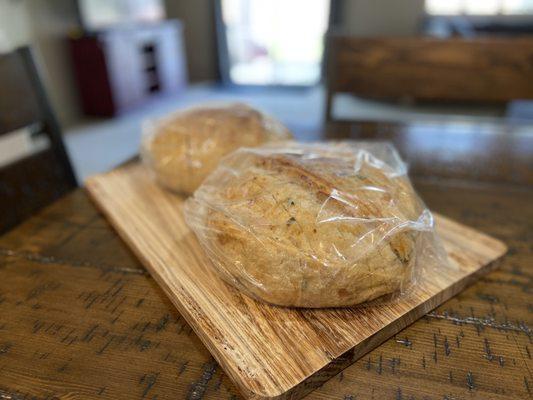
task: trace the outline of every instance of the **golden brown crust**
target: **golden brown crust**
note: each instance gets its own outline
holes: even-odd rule
[[[157,180],[164,186],[174,191],[188,194],[192,193],[218,164],[221,158],[239,147],[253,147],[267,142],[291,139],[291,135],[287,129],[277,121],[243,104],[236,103],[222,106],[208,106],[191,109],[178,113],[159,122],[149,128],[150,132],[144,137],[141,150],[143,158],[155,173]]]
[[[219,169],[201,187],[187,206],[188,220],[225,279],[252,296],[277,305],[304,307],[329,307],[353,305],[391,293],[405,286],[412,278],[417,234],[414,230],[398,228],[403,222],[416,220],[422,208],[407,179],[400,177],[391,178],[378,168],[365,164],[354,174],[353,160],[327,157],[307,159],[289,154],[262,154],[258,152],[241,150],[225,161],[225,167],[235,171],[229,176]]]

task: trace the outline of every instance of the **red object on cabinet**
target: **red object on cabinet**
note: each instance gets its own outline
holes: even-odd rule
[[[79,37],[70,39],[70,48],[84,113],[88,115],[101,116],[114,116],[144,102],[161,93],[177,93],[186,86],[186,66],[181,23],[175,19],[159,23],[149,24],[139,24],[109,28],[105,30],[87,33]]]

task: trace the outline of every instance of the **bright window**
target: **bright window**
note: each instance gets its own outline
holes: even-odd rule
[[[328,26],[330,0],[222,0],[222,13],[229,55],[229,76],[234,83],[248,85],[311,85],[317,83],[320,78],[324,36]]]
[[[438,15],[458,15],[462,14],[477,15],[492,15],[499,14],[514,15],[529,14],[533,13],[533,0],[426,0],[426,10],[429,14]]]

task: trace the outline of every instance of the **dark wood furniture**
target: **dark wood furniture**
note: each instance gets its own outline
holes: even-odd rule
[[[77,190],[0,238],[0,398],[12,399],[77,398],[117,399],[238,399],[238,393],[196,336],[153,280],[88,199],[83,190]],[[432,209],[503,240],[511,248],[495,271],[380,346],[309,395],[309,399],[417,399],[484,399],[505,400],[530,398],[533,390],[532,357],[533,257],[530,244],[533,196],[533,189],[524,184],[497,183],[429,177],[424,174],[413,179],[418,191]],[[422,147],[418,156],[429,160]],[[501,161],[489,157],[487,162],[497,164]],[[450,135],[450,130],[444,129],[439,135]],[[469,175],[457,170],[459,177]]]
[[[334,35],[328,37],[329,45],[327,68],[328,102],[326,118],[330,119],[332,99],[335,93],[350,93],[364,97],[393,99],[406,98],[435,101],[504,102],[515,99],[533,99],[533,38],[440,39],[419,37],[405,38],[362,38]]]
[[[69,41],[75,74],[84,112],[89,115],[102,116],[112,116],[142,103],[159,94],[179,92],[186,84],[186,71],[181,22],[173,20],[158,23],[140,24],[114,27],[94,32],[87,32],[79,36],[72,37]]]
[[[77,183],[62,140],[60,128],[46,95],[41,79],[30,48],[24,47],[10,53],[0,55],[0,137],[25,127],[31,129],[33,135],[46,135],[50,144],[44,149],[0,168],[0,233],[7,230],[44,206],[52,202],[77,186]]]

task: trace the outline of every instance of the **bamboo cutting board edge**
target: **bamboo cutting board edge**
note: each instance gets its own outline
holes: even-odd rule
[[[489,263],[480,267],[472,273],[465,275],[450,286],[409,310],[392,322],[339,355],[334,355],[327,364],[313,373],[307,375],[304,379],[287,389],[281,388],[279,392],[259,393],[248,387],[240,375],[226,359],[227,355],[223,353],[214,345],[209,336],[203,329],[189,309],[183,303],[183,299],[178,299],[173,292],[172,288],[151,264],[149,259],[135,244],[129,233],[123,229],[121,223],[107,207],[99,190],[99,186],[108,174],[104,174],[89,179],[87,183],[87,190],[90,196],[98,207],[110,221],[121,237],[135,253],[187,321],[198,336],[214,357],[228,374],[247,398],[256,399],[266,399],[299,398],[322,384],[328,379],[383,342],[422,316],[462,290],[478,276],[492,270],[496,265],[495,261],[506,253],[507,248],[503,242],[467,228],[472,235],[481,237],[491,241],[491,245],[498,247],[495,251],[499,254]],[[126,172],[130,165],[120,168]],[[448,218],[438,216],[444,221]],[[454,221],[448,221],[458,226]]]
[[[427,301],[414,308],[405,314],[394,323],[387,326],[387,328],[394,325],[394,329],[390,331],[383,329],[359,343],[336,358],[314,374],[308,377],[299,384],[288,391],[275,397],[250,397],[259,400],[274,400],[292,398],[291,395],[301,392],[294,398],[298,399],[306,395],[317,388],[378,346],[445,302],[462,291],[477,280],[479,276],[482,276],[497,268],[499,260],[504,256],[507,251],[507,247],[501,242],[504,246],[504,251],[500,256],[473,273],[458,281],[454,286],[457,290],[450,291],[446,294],[440,293],[435,295]],[[323,379],[314,379],[321,374]],[[314,381],[309,384],[306,383],[311,380]],[[435,301],[433,305],[428,304]]]

